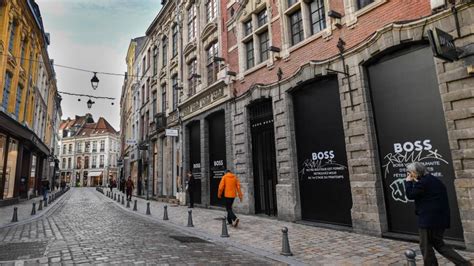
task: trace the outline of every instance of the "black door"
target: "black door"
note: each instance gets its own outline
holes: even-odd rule
[[[189,144],[190,164],[189,168],[192,172],[195,178],[194,203],[201,203],[201,179],[202,175],[201,168],[201,159],[200,136],[200,122],[194,122],[188,126],[189,136]]]
[[[277,181],[276,160],[275,147],[274,128],[272,106],[271,100],[266,100],[252,104],[249,108],[252,143],[252,153],[255,196],[255,207],[256,213],[264,213],[268,215],[277,215],[276,188]]]
[[[351,226],[352,222],[350,211],[352,207],[352,200],[346,155],[344,129],[342,119],[339,90],[336,77],[328,79],[316,81],[304,85],[293,93],[293,99],[295,122],[295,135],[297,147],[298,169],[302,215],[304,220]]]
[[[417,234],[417,224],[414,212],[414,204],[406,198],[403,181],[406,176],[405,165],[416,160],[424,163],[432,174],[440,178],[447,187],[451,212],[451,229],[446,231],[446,236],[452,238],[459,239],[463,238],[461,225],[454,186],[454,173],[442,106],[439,92],[433,56],[429,47],[423,46],[404,50],[385,57],[368,67],[371,93],[378,141],[379,153],[382,169],[382,174],[389,225],[391,232]]]
[[[225,112],[218,112],[220,113],[214,114],[207,118],[208,123],[209,135],[209,162],[210,176],[209,180],[210,184],[210,204],[212,205],[225,206],[224,198],[218,199],[217,195],[218,191],[219,182],[220,182],[226,168],[226,153],[225,130]]]

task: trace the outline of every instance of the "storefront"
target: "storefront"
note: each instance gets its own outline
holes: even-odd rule
[[[201,195],[202,177],[201,162],[201,158],[200,123],[198,120],[187,125],[187,129],[189,138],[189,167],[195,179],[194,188],[194,203],[201,203]]]
[[[40,141],[33,132],[21,125],[3,112],[0,112],[0,201],[6,201],[15,200],[18,198],[28,198],[37,194],[40,190],[40,181],[43,177],[43,166],[46,156],[49,152],[48,148]]]
[[[350,226],[352,225],[351,216],[352,200],[346,152],[339,93],[337,78],[333,75],[323,79],[310,81],[294,90],[292,94],[293,98],[295,129],[295,136],[297,148],[298,171],[302,219],[304,220]]]
[[[218,187],[226,168],[226,164],[225,119],[225,115],[224,111],[220,111],[209,115],[206,119],[208,127],[209,159],[209,178],[208,176],[210,191],[210,205],[219,206],[226,206],[223,198],[219,199],[217,198],[218,191]]]
[[[381,169],[389,229],[392,233],[417,234],[416,218],[414,214],[414,204],[405,196],[404,180],[406,176],[406,164],[415,161],[422,162],[433,175],[441,179],[447,188],[451,213],[451,228],[446,231],[446,237],[460,240],[464,239],[454,184],[455,177],[449,144],[445,119],[439,91],[433,55],[429,45],[412,45],[411,46],[379,58],[367,66],[375,121]]]

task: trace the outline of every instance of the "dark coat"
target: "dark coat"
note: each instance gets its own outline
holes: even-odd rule
[[[195,180],[194,175],[190,174],[192,175],[188,177],[188,191],[193,192],[195,188],[195,182],[196,184]]]
[[[409,182],[405,181],[405,187],[407,198],[415,201],[415,212],[418,217],[418,227],[428,229],[445,229],[450,227],[450,211],[447,192],[446,188],[440,180],[430,174],[429,174],[420,178],[418,182],[414,181]]]

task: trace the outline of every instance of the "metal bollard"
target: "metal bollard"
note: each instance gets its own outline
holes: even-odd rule
[[[46,200],[43,200],[44,204],[45,209],[47,206],[48,208],[48,199],[44,199]]]
[[[405,252],[405,254],[407,261],[407,266],[416,266],[416,253],[415,251],[411,249],[407,249]]]
[[[52,198],[50,194],[48,197],[48,203],[51,204],[52,202]]]
[[[121,195],[119,194],[117,194],[117,202],[120,203],[121,199],[120,201]]]
[[[169,220],[168,215],[167,209],[167,205],[164,206],[164,211],[163,220]]]
[[[137,200],[134,200],[134,204],[133,211],[137,211]]]
[[[32,204],[32,208],[31,215],[35,215],[36,213],[36,204],[34,201]]]
[[[222,220],[222,228],[221,237],[229,237],[228,231],[227,228],[227,224],[226,220],[227,220],[225,216],[224,216]]]
[[[18,222],[18,220],[17,209],[19,208],[15,207],[14,208],[13,216],[11,222]]]
[[[130,202],[131,201],[127,200],[126,208],[130,208]]]
[[[188,210],[188,222],[187,227],[194,227],[193,223],[192,214],[192,210]]]
[[[146,213],[147,215],[151,215],[150,206],[150,202],[147,202],[147,208]]]
[[[116,196],[117,196],[115,192],[113,195],[113,200],[116,201]]]
[[[285,226],[282,230],[283,235],[282,236],[282,252],[279,254],[286,256],[293,256],[292,251],[291,253],[290,246],[288,236],[288,228],[286,227]]]
[[[38,211],[41,211],[43,209],[42,206],[43,201],[41,199],[39,202]]]
[[[123,194],[122,197],[121,204],[124,205],[125,203]]]

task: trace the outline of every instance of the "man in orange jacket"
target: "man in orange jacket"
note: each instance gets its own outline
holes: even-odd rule
[[[218,192],[218,198],[221,198],[224,191],[225,205],[226,203],[227,219],[228,223],[233,225],[234,227],[238,227],[239,220],[232,210],[232,206],[235,198],[238,196],[241,202],[243,197],[243,196],[238,178],[229,170],[225,170],[226,174],[222,178],[219,185]]]

